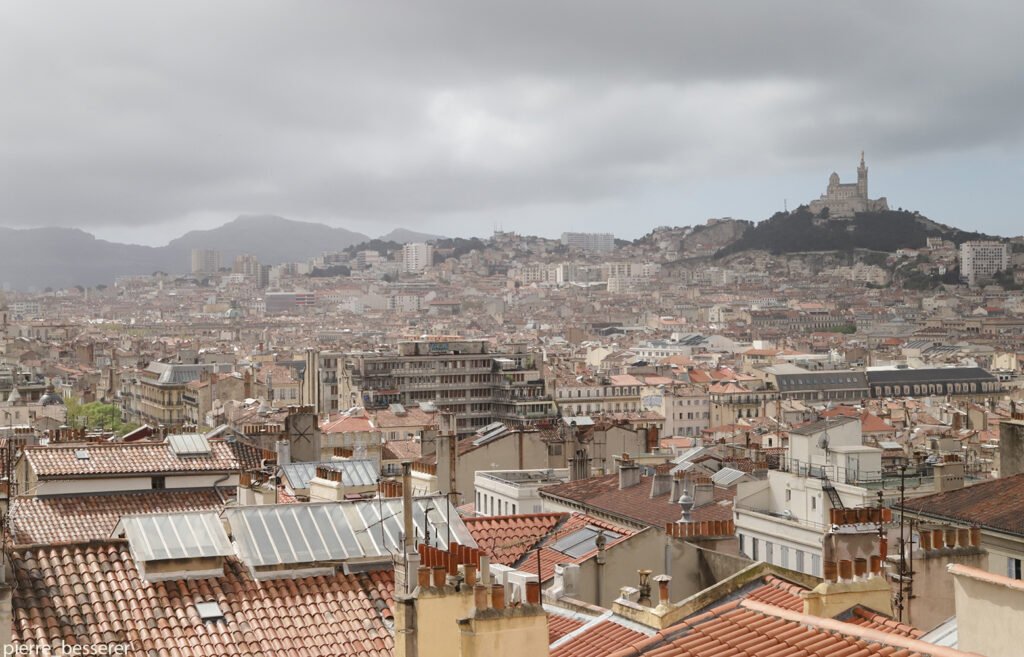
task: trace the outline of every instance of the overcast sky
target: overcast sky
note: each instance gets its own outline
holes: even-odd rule
[[[681,2],[418,2],[209,2],[44,2],[14,0],[0,3],[0,226],[77,226],[110,240],[160,244],[190,229],[216,226],[242,213],[274,213],[379,235],[399,226],[446,235],[488,235],[494,228],[554,236],[565,230],[604,230],[631,239],[659,225],[689,225],[722,215],[758,220],[821,195],[832,171],[853,182],[861,150],[867,151],[871,197],[887,195],[890,206],[915,209],[940,222],[1009,235],[1022,233],[1024,8],[1019,2]]]

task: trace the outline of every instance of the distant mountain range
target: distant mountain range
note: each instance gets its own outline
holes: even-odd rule
[[[204,248],[222,251],[224,265],[228,267],[238,254],[253,253],[262,263],[272,265],[287,262],[301,262],[326,252],[338,251],[371,240],[368,235],[318,223],[295,221],[272,215],[243,215],[228,223],[214,229],[191,231],[162,247],[150,247],[99,240],[83,230],[67,228],[14,229],[0,227],[0,284],[19,290],[40,290],[50,287],[55,289],[79,285],[111,284],[116,276],[151,273],[158,271],[173,273],[189,272],[192,248]],[[380,238],[401,243],[440,239],[436,236],[397,228]]]

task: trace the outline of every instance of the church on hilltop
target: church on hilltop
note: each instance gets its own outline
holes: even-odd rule
[[[826,192],[818,199],[810,202],[808,207],[812,213],[817,214],[827,208],[829,217],[852,217],[859,212],[883,211],[888,210],[886,197],[871,200],[868,196],[868,172],[862,151],[859,166],[857,170],[857,183],[841,183],[839,176],[835,171],[831,174]]]

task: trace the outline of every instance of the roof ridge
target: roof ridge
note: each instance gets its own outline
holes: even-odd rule
[[[753,612],[825,631],[860,639],[867,641],[909,650],[933,657],[984,657],[977,654],[937,645],[913,638],[831,618],[825,618],[788,610],[768,604],[748,599],[739,601],[739,605]]]

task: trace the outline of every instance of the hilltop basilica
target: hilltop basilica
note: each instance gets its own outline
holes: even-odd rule
[[[862,151],[859,166],[857,170],[857,183],[840,183],[839,174],[832,172],[826,192],[817,200],[811,201],[808,206],[810,211],[815,214],[820,213],[822,209],[827,208],[829,212],[829,217],[852,217],[859,212],[881,211],[888,210],[887,198],[868,199],[868,172]]]

